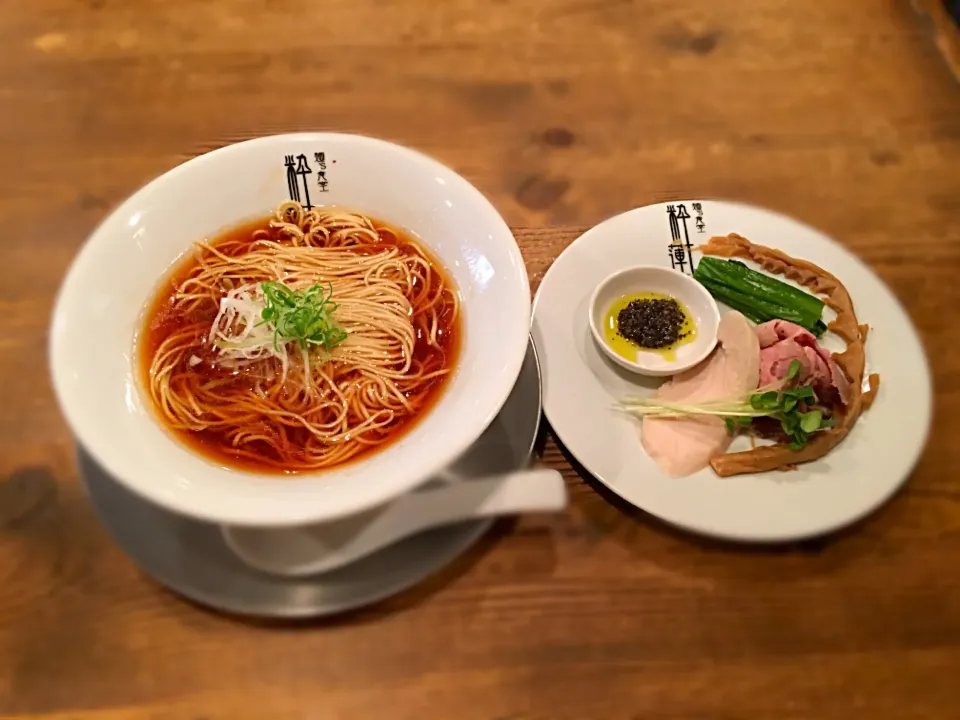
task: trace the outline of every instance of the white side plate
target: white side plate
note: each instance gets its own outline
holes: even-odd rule
[[[547,271],[535,299],[533,333],[542,364],[545,414],[559,439],[588,471],[628,502],[676,526],[707,535],[745,541],[786,541],[822,534],[856,521],[884,503],[906,480],[922,452],[930,426],[932,394],[930,373],[921,343],[905,311],[888,288],[862,262],[820,232],[781,215],[741,204],[706,200],[654,205],[627,212],[596,226],[572,243]],[[629,265],[655,264],[689,273],[691,254],[695,263],[701,256],[694,248],[712,236],[734,233],[816,263],[835,274],[849,289],[860,321],[872,326],[866,347],[868,370],[881,374],[881,387],[874,406],[862,416],[846,440],[822,460],[800,466],[797,471],[718,478],[709,468],[683,479],[667,479],[640,446],[636,422],[613,411],[614,403],[625,396],[652,394],[661,382],[656,378],[642,378],[612,364],[595,345],[588,326],[588,301],[595,286],[610,273]],[[824,345],[839,351],[844,343],[828,333]]]

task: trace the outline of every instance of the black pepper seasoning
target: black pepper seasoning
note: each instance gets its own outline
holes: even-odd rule
[[[643,348],[660,349],[673,345],[688,334],[680,332],[687,317],[675,299],[670,298],[633,300],[617,314],[617,331],[619,335]]]

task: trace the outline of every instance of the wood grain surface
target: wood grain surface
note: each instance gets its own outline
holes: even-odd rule
[[[236,0],[33,0],[6,4],[0,26],[0,269],[0,718],[143,720],[277,718],[493,719],[938,719],[960,718],[960,480],[960,364],[956,336],[960,282],[960,92],[909,0]],[[684,196],[735,198],[785,211],[830,233],[860,255],[897,293],[922,332],[937,383],[935,428],[927,452],[904,492],[860,526],[833,537],[780,549],[730,547],[683,535],[609,500],[547,441],[543,460],[565,471],[573,498],[567,514],[501,525],[478,548],[420,587],[375,607],[334,621],[282,626],[243,623],[188,605],[144,577],[100,529],[78,483],[70,438],[46,379],[45,342],[53,295],[78,245],[107,211],[147,180],[197,153],[243,138],[295,129],[338,129],[376,135],[424,150],[457,169],[484,191],[514,226],[535,282],[580,229],[627,208]]]

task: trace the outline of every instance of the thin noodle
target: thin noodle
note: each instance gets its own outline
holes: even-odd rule
[[[218,243],[198,242],[191,265],[160,312],[178,323],[153,349],[149,369],[149,393],[167,425],[176,430],[216,438],[233,456],[289,471],[315,470],[336,465],[389,440],[398,423],[409,422],[429,400],[437,380],[451,372],[451,338],[438,335],[456,327],[460,297],[417,247],[362,215],[314,208],[308,211],[296,202],[280,204],[266,228],[241,238],[231,236]],[[294,289],[319,283],[332,288],[335,322],[347,332],[347,338],[330,351],[315,351],[308,357],[291,343],[288,363],[271,356],[232,363],[221,358],[207,339],[222,298],[234,288],[255,287],[265,281],[279,281]]]

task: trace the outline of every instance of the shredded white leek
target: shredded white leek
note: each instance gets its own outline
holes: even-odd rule
[[[219,350],[219,359],[230,361],[235,366],[241,367],[272,357],[280,360],[282,367],[282,376],[285,381],[289,363],[286,343],[276,343],[273,327],[261,319],[266,302],[259,284],[249,284],[231,290],[220,300],[220,307],[209,332],[209,342]]]
[[[641,398],[628,398],[618,403],[618,409],[637,417],[680,417],[692,415],[705,415],[727,417],[758,417],[770,415],[772,411],[759,410],[752,405],[750,400],[752,396],[782,389],[786,382],[781,380],[747,392],[739,396],[700,401],[695,403],[670,401],[659,397]]]

